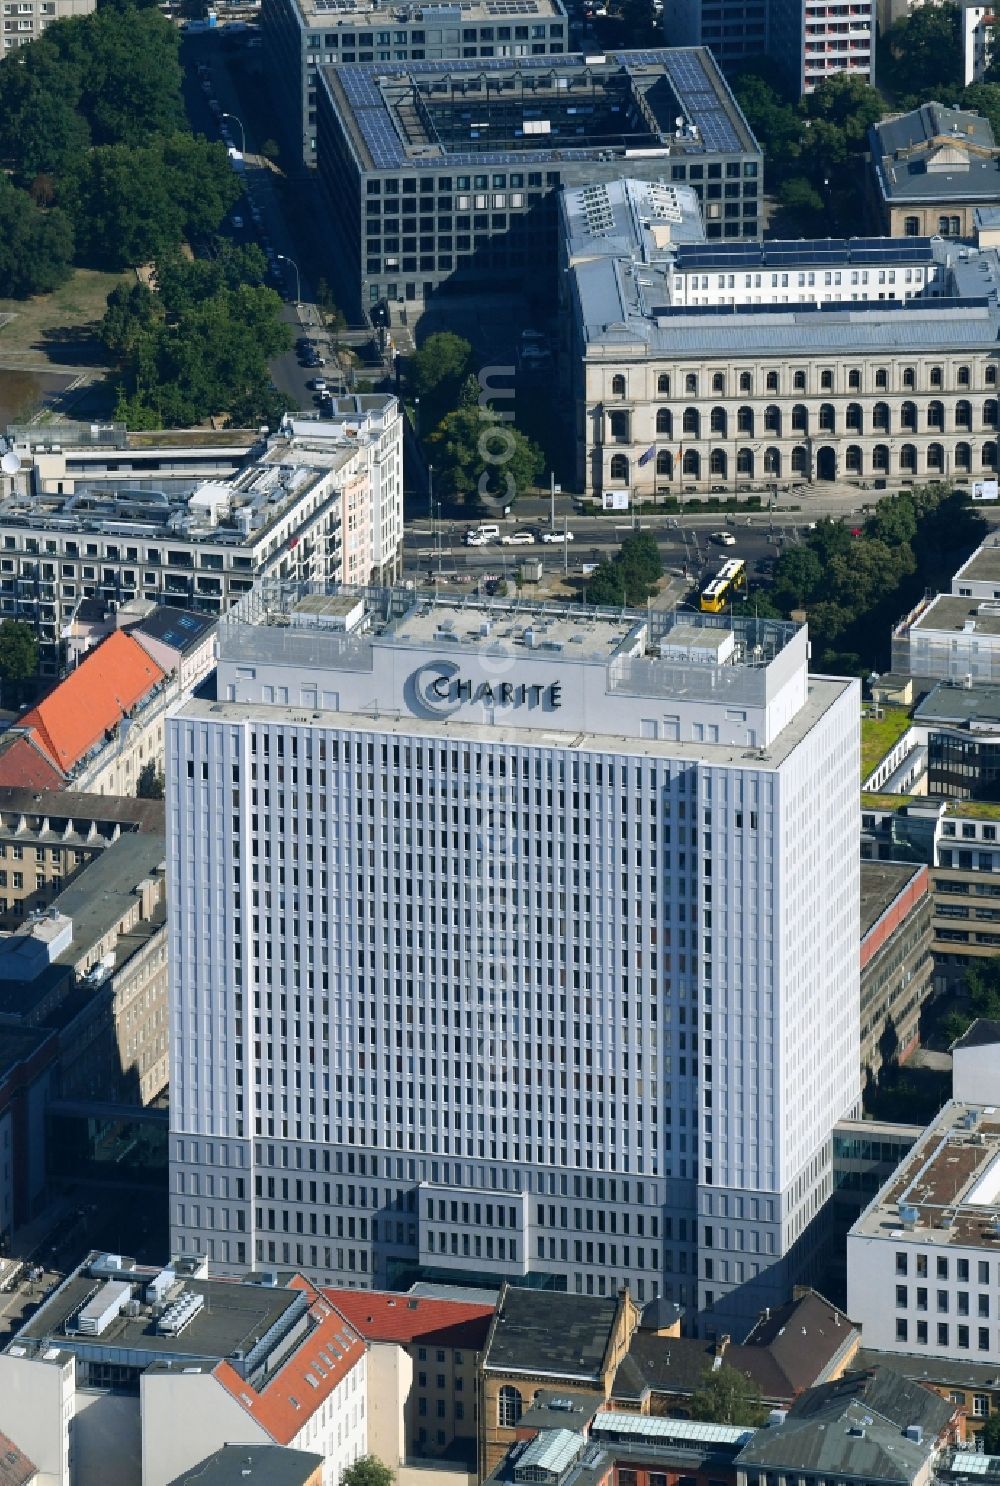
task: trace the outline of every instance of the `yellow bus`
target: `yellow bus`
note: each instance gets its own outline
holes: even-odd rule
[[[746,588],[746,565],[743,559],[731,559],[726,561],[701,592],[700,599],[700,609],[705,612],[720,613],[731,603],[737,590]]]

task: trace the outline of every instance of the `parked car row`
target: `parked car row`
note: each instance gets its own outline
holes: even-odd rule
[[[495,543],[506,546],[533,546],[539,538],[543,543],[566,543],[574,540],[574,534],[569,531],[543,531],[537,537],[534,531],[526,529],[519,530],[506,534],[501,534],[499,526],[486,524],[466,530],[465,539],[466,546],[483,546]]]
[[[286,273],[278,259],[277,253],[268,235],[263,229],[263,215],[254,191],[246,176],[246,164],[242,150],[236,147],[229,125],[234,122],[233,117],[224,110],[216,97],[210,69],[206,63],[200,61],[196,66],[201,88],[206,97],[210,111],[217,122],[219,135],[227,148],[230,164],[244,182],[245,204],[239,203],[230,216],[230,227],[237,235],[249,231],[254,234],[268,261],[268,279],[276,288],[286,285]],[[241,133],[240,146],[245,143]]]

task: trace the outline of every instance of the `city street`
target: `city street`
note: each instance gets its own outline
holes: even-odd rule
[[[299,251],[288,230],[276,172],[260,154],[255,119],[240,112],[240,99],[228,65],[234,54],[223,49],[221,33],[209,31],[185,38],[185,101],[193,128],[212,138],[220,138],[224,126],[234,147],[244,152],[244,195],[221,230],[237,243],[255,242],[266,252],[275,271],[271,281],[285,301],[283,316],[295,339],[306,333],[329,345],[307,278],[297,272]],[[294,347],[270,364],[272,379],[279,390],[287,395],[289,407],[297,410],[313,407],[317,399],[309,384],[317,372],[301,365]],[[332,386],[336,380],[335,367],[329,379]],[[198,72],[199,64],[208,71],[201,77]],[[236,227],[233,219],[239,217],[243,225]]]
[[[441,580],[474,583],[486,577],[511,578],[524,559],[541,560],[545,574],[582,577],[584,566],[614,555],[624,539],[639,529],[655,533],[667,574],[674,580],[670,586],[671,597],[676,601],[724,559],[741,556],[747,563],[751,579],[764,579],[773,560],[786,546],[799,543],[808,527],[777,511],[772,519],[766,512],[751,516],[710,514],[687,517],[665,516],[637,518],[635,526],[627,517],[565,515],[557,506],[556,530],[562,530],[565,519],[574,538],[568,547],[540,542],[541,532],[548,529],[548,505],[546,501],[544,518],[528,517],[519,504],[517,517],[505,523],[506,530],[531,530],[538,538],[534,546],[507,546],[497,542],[475,548],[464,545],[464,533],[472,523],[442,520],[439,531],[425,520],[408,526],[403,573],[418,582],[440,574]],[[732,547],[712,542],[711,533],[724,530],[730,531],[736,540]]]

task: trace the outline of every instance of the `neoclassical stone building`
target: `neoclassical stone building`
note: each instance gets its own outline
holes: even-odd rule
[[[947,476],[973,476],[997,470],[998,407],[996,327],[991,330],[992,347],[967,348],[975,326],[961,335],[967,346],[943,355],[940,345],[887,347],[861,341],[832,353],[820,335],[835,318],[847,330],[876,328],[851,324],[854,313],[826,317],[797,345],[761,346],[754,356],[730,333],[733,348],[727,355],[722,327],[707,327],[701,354],[635,358],[629,354],[586,366],[586,393],[584,471],[588,489],[596,493],[626,487],[638,493],[730,482],[897,478],[921,480]],[[786,321],[795,333],[797,314],[765,316],[768,321]]]
[[[590,494],[627,490],[637,495],[776,482],[911,480],[980,476],[997,470],[1000,354],[999,254],[930,239],[912,245],[884,240],[747,245],[654,245],[640,212],[617,222],[603,254],[592,233],[584,244],[570,235],[565,277],[566,377],[575,417],[578,479]],[[690,301],[691,264],[699,260],[712,270],[701,277],[710,298],[697,305],[675,303],[683,295]]]

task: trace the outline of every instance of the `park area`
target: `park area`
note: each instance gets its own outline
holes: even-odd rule
[[[104,378],[108,365],[107,354],[98,337],[97,329],[105,311],[107,294],[120,283],[134,280],[134,276],[77,269],[66,283],[52,293],[27,299],[0,299],[0,429],[13,421],[26,420],[47,404],[62,416],[106,416],[110,410]]]

